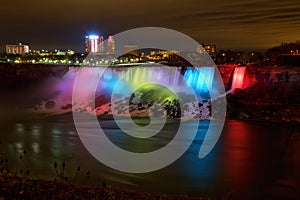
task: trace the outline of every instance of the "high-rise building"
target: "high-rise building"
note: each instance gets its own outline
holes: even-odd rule
[[[85,37],[85,50],[87,53],[91,53],[105,54],[114,55],[115,53],[115,42],[113,36],[109,36],[106,42],[104,40],[104,38],[103,36],[95,35],[90,35]],[[104,43],[105,42],[107,45],[105,49]]]
[[[99,42],[100,37],[97,35],[88,35],[90,36],[86,36],[85,39],[85,48],[86,46],[85,51],[88,53],[96,53],[98,52]]]
[[[115,42],[113,36],[109,36],[107,42],[107,52],[110,56],[111,55],[115,54]]]
[[[28,45],[24,45],[21,43],[17,44],[11,45],[6,45],[6,53],[9,54],[17,54],[22,55],[28,53],[29,53],[29,47]]]
[[[98,48],[98,52],[102,54],[104,53],[104,37],[102,36],[101,35]]]
[[[89,36],[85,36],[85,52],[89,53],[90,52],[89,41]]]

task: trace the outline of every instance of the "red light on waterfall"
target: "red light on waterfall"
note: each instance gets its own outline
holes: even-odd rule
[[[238,88],[243,88],[244,77],[246,69],[246,67],[236,67],[234,71],[232,82],[232,85],[231,90],[233,91]]]

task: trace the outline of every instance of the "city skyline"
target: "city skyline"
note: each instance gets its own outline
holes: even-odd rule
[[[106,37],[129,29],[146,26],[164,27],[179,31],[190,36],[200,43],[216,44],[219,49],[254,49],[263,50],[278,45],[284,42],[294,42],[300,39],[300,12],[300,0],[275,1],[267,0],[223,1],[219,0],[207,1],[199,0],[188,0],[183,3],[178,0],[172,1],[168,0],[161,2],[156,0],[149,2],[144,5],[139,1],[134,0],[126,1],[98,1],[90,0],[85,2],[76,0],[56,1],[44,1],[42,5],[38,0],[31,0],[27,2],[17,0],[13,2],[7,0],[0,8],[4,28],[0,34],[0,47],[3,52],[5,44],[20,42],[29,44],[34,49],[73,49],[80,52],[84,52],[84,39],[85,35],[97,33]]]

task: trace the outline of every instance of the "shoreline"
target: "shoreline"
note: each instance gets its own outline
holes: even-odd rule
[[[68,199],[168,199],[185,200],[189,199],[210,200],[213,198],[192,197],[185,195],[177,195],[171,194],[155,193],[141,192],[118,189],[106,184],[105,182],[102,182],[102,186],[93,187],[84,185],[58,181],[57,179],[51,180],[46,179],[15,176],[4,174],[0,174],[0,199]]]
[[[285,124],[297,125],[300,124],[300,122],[292,120],[279,120],[271,119],[254,118],[250,118],[252,117],[246,118],[236,117],[226,116],[225,121],[232,121],[253,122],[264,122],[268,123]],[[17,115],[25,118],[26,114],[35,114],[30,116],[35,116],[34,118],[30,118],[29,120],[36,119],[40,119],[40,117],[45,118],[53,118],[63,116],[72,116],[72,111],[63,113],[55,113],[37,112],[27,111],[29,110],[25,111],[27,112]],[[214,119],[209,118],[203,119],[193,118],[185,120],[184,118],[177,118],[167,117],[167,120],[175,120],[180,121],[178,120],[189,121],[212,121],[216,119]],[[99,121],[114,120],[114,116],[111,114],[105,114],[103,115],[97,115],[98,122]],[[130,118],[134,120],[145,119],[150,119],[149,117],[137,116],[118,116],[117,120]]]

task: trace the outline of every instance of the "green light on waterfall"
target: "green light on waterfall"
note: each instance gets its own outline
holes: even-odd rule
[[[138,95],[143,101],[152,102],[162,103],[168,101],[172,102],[173,101],[176,99],[177,99],[177,97],[171,90],[164,86],[158,84],[150,83],[151,84],[146,84],[140,87],[133,92]]]

